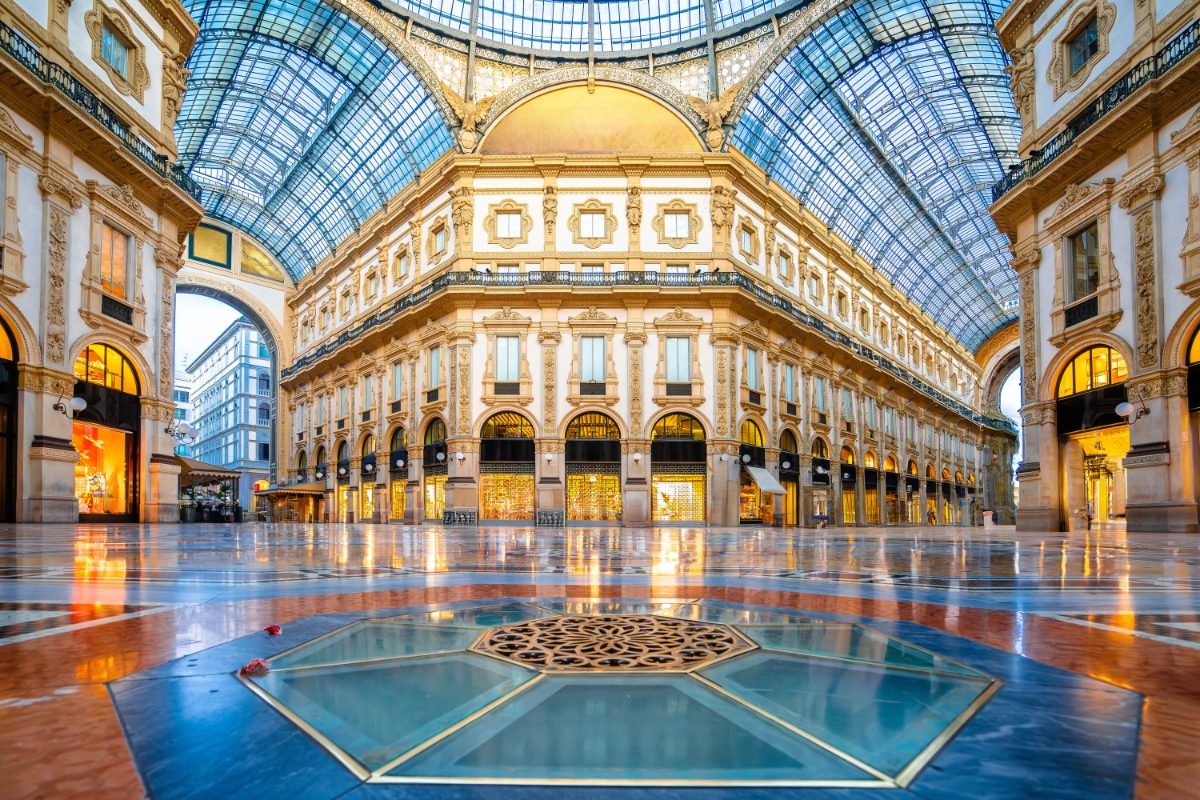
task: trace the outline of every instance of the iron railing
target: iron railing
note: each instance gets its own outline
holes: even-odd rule
[[[1185,29],[1157,53],[1139,62],[1107,88],[1104,92],[1068,123],[1062,131],[1048,141],[1042,149],[1032,151],[1031,156],[1013,167],[992,189],[992,201],[997,201],[1011,191],[1024,180],[1037,174],[1060,156],[1084,133],[1148,82],[1160,78],[1200,46],[1200,19]]]
[[[6,53],[42,82],[53,87],[115,135],[123,146],[159,175],[172,181],[196,200],[200,197],[200,186],[189,177],[184,169],[170,162],[166,155],[158,153],[150,142],[132,130],[122,119],[117,111],[100,99],[62,66],[45,58],[34,45],[9,26],[0,22],[0,50]]]
[[[779,311],[893,375],[955,413],[983,425],[1016,433],[1016,427],[1010,420],[983,415],[940,391],[903,367],[853,339],[784,297],[771,292],[747,276],[733,272],[712,272],[684,275],[634,271],[618,271],[601,275],[580,274],[567,271],[531,271],[518,275],[500,275],[471,271],[445,273],[417,289],[380,308],[373,314],[299,358],[280,373],[286,379],[365,335],[402,313],[424,304],[447,289],[460,286],[527,288],[543,286],[658,286],[691,288],[721,286],[739,289],[752,295],[766,305]],[[430,403],[437,399],[436,395],[426,398]]]

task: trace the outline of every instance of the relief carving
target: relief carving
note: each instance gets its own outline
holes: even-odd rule
[[[550,247],[553,240],[558,210],[557,188],[553,186],[546,186],[544,189],[543,200],[543,218],[547,247]]]
[[[1146,207],[1134,219],[1137,326],[1136,324],[1136,345],[1139,369],[1152,369],[1158,365],[1159,357],[1156,274],[1153,207]]]
[[[1004,70],[1010,74],[1010,85],[1022,123],[1028,129],[1032,129],[1034,121],[1032,114],[1036,82],[1033,47],[1032,45],[1014,48],[1011,52],[1012,64]]]
[[[192,75],[191,71],[184,68],[186,58],[183,54],[177,53],[172,56],[164,59],[163,66],[163,123],[165,128],[171,128],[180,110],[183,97],[187,87],[187,79]]]
[[[473,97],[465,98],[458,94],[446,84],[442,83],[443,93],[447,102],[460,124],[458,135],[458,141],[463,152],[468,154],[474,150],[479,140],[477,129],[478,123],[482,121],[490,108],[497,98],[494,96],[478,100]]]
[[[1038,380],[1036,328],[1036,315],[1033,272],[1025,272],[1020,277],[1021,340],[1022,386],[1023,403],[1027,405],[1036,401]]]
[[[717,349],[716,384],[716,426],[718,436],[724,437],[728,435],[728,386],[729,382],[727,373],[728,367],[728,350],[724,346]]]
[[[539,340],[543,345],[543,392],[544,396],[543,415],[543,431],[552,431],[557,429],[557,397],[556,393],[557,381],[557,343],[560,337],[557,333],[551,335],[547,333],[539,334]]]
[[[47,174],[39,175],[38,186],[45,195],[50,196],[57,194],[66,199],[72,209],[80,209],[83,205],[83,199],[81,195],[60,180]]]
[[[455,235],[460,248],[469,247],[471,240],[471,231],[474,209],[472,188],[468,186],[450,190],[452,220],[455,230]]]
[[[173,384],[172,363],[173,348],[172,344],[173,330],[173,306],[175,290],[173,278],[169,272],[162,272],[162,281],[161,310],[160,316],[159,361],[160,398],[167,399],[172,397]]]
[[[1127,210],[1142,202],[1150,201],[1160,194],[1164,186],[1163,178],[1159,175],[1154,175],[1138,182],[1133,186],[1122,192],[1118,199],[1118,207]]]
[[[68,216],[66,211],[51,203],[49,217],[49,243],[47,269],[47,310],[46,357],[50,364],[64,364],[66,324],[65,309],[65,285],[67,254],[68,224]]]
[[[641,191],[640,187],[635,186],[628,189],[627,205],[626,209],[627,221],[630,230],[631,240],[635,238],[639,231],[642,218],[642,206]]]
[[[640,342],[629,342],[627,336],[627,342],[629,346],[630,366],[630,404],[629,431],[631,437],[640,437],[642,433],[642,401],[643,389],[642,346]]]
[[[738,191],[724,186],[715,186],[712,191],[712,221],[715,235],[727,238],[732,224],[734,213],[734,200]]]
[[[467,433],[470,429],[471,382],[470,369],[470,347],[461,344],[457,349],[458,355],[458,393],[457,397],[458,419],[458,429],[460,433]]]

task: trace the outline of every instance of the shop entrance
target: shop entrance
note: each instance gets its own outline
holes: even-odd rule
[[[617,522],[622,519],[622,506],[620,432],[614,420],[605,414],[597,412],[588,412],[577,416],[566,428],[566,494],[567,516],[568,521]]]
[[[530,521],[534,519],[535,507],[535,456],[534,433],[531,423],[524,417],[514,412],[501,412],[488,417],[481,431],[479,491],[480,519],[492,521]]]
[[[1121,527],[1125,523],[1126,479],[1123,460],[1130,446],[1128,425],[1118,425],[1112,427],[1073,434],[1065,438],[1061,448],[1065,467],[1063,471],[1065,483],[1064,492],[1072,528]]]
[[[18,373],[17,369],[18,353],[14,338],[4,321],[0,319],[0,522],[11,522],[15,520],[17,459],[16,453],[18,404],[17,399]]]
[[[652,520],[656,522],[690,522],[703,523],[706,519],[706,487],[707,483],[706,442],[704,431],[698,420],[688,414],[676,413],[665,416],[656,423],[652,431],[651,464]]]
[[[79,454],[75,469],[75,493],[81,521],[136,521],[138,504],[138,442],[140,431],[140,403],[136,376],[129,360],[118,349],[102,344],[93,344],[84,349],[76,359],[74,370],[77,381],[74,394],[87,402],[86,408],[76,413],[72,422],[72,442]]]
[[[440,418],[434,417],[426,428],[424,439],[422,472],[423,470],[424,520],[441,522],[444,516],[447,473],[446,461],[447,457],[446,430],[444,422]]]

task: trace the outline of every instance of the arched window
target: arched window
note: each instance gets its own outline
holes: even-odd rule
[[[296,457],[297,471],[301,474],[305,473],[307,466],[307,458],[305,450],[300,450]]]
[[[797,439],[791,431],[785,430],[780,437],[780,447],[781,451],[795,453],[799,453]]]
[[[877,456],[874,452],[869,450],[864,457],[864,467],[870,469],[877,469],[878,465],[878,460]]]
[[[889,455],[885,460],[884,465],[884,470],[887,472],[898,472],[898,463],[896,459],[893,455]]]
[[[974,473],[968,473],[967,478],[967,485],[973,488],[976,484],[976,478]]]
[[[963,483],[963,474],[961,470],[956,470],[954,477],[956,483],[961,484]]]
[[[343,440],[337,445],[337,460],[339,463],[349,461],[349,452],[348,443]]]
[[[81,381],[130,394],[138,394],[139,390],[135,372],[130,361],[116,348],[103,344],[92,344],[85,348],[76,359],[74,367],[74,375]]]
[[[0,318],[0,360],[17,361],[19,358],[19,354],[15,339],[10,328],[4,320]]]
[[[855,464],[855,456],[853,450],[847,446],[842,446],[840,453],[840,458],[843,463],[850,464]]]
[[[951,474],[948,468],[943,468],[942,473],[942,480],[948,482],[951,480]]]
[[[1188,347],[1187,355],[1188,369],[1188,404],[1190,410],[1200,410],[1200,328],[1197,328]]]
[[[257,423],[261,425],[270,425],[270,407],[268,403],[259,403],[257,410]]]
[[[665,416],[656,423],[652,431],[652,439],[677,439],[702,441],[706,438],[702,425],[693,417],[687,414],[673,413]]]
[[[376,450],[376,443],[374,435],[368,435],[364,440],[362,445],[361,452],[362,457],[365,458],[375,454]]]
[[[481,434],[481,439],[531,439],[535,436],[531,423],[523,416],[514,412],[500,412],[488,418],[482,427]]]
[[[907,467],[907,474],[913,476],[919,476],[919,471],[917,463],[913,460],[909,460]]]
[[[390,452],[395,453],[405,451],[407,447],[407,436],[404,427],[397,427],[392,433],[390,441]]]
[[[827,443],[821,438],[817,438],[813,440],[812,451],[812,456],[818,458],[825,459],[829,459],[829,448]]]
[[[434,418],[427,427],[425,431],[424,444],[429,445],[439,444],[445,441],[446,437],[446,428],[444,422],[439,418]]]
[[[1124,382],[1128,376],[1126,363],[1122,355],[1112,347],[1102,345],[1092,347],[1078,354],[1064,367],[1058,383],[1056,397],[1061,399],[1076,394]]]
[[[270,395],[271,383],[269,376],[265,374],[260,374],[258,377],[258,395]]]
[[[745,420],[742,424],[740,430],[740,443],[758,447],[763,447],[763,439],[761,431],[756,423],[751,420]]]
[[[932,464],[927,464],[926,473],[926,477],[929,479],[935,479],[936,475],[935,470]]]
[[[607,415],[599,412],[587,412],[576,416],[566,428],[566,439],[571,440],[589,439],[600,440],[617,440],[621,438],[619,429],[615,421]]]
[[[321,467],[325,465],[327,460],[326,451],[324,446],[320,446],[316,452],[315,462],[318,467]]]

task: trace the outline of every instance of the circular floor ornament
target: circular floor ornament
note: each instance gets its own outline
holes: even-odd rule
[[[753,644],[727,625],[647,615],[595,615],[554,617],[496,627],[489,630],[472,649],[543,671],[660,671],[690,670],[755,648]]]

